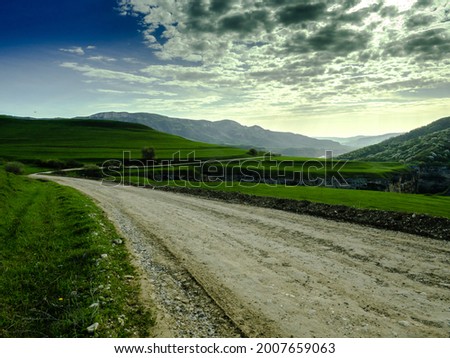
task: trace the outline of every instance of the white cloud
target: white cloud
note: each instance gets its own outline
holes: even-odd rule
[[[96,68],[89,65],[85,65],[72,62],[65,62],[60,65],[61,67],[71,69],[82,73],[83,75],[92,79],[101,80],[112,80],[116,81],[129,83],[134,84],[148,84],[153,83],[155,79],[143,76],[125,72]]]
[[[85,55],[86,51],[96,49],[96,46],[90,45],[84,48],[79,46],[75,46],[68,48],[61,48],[59,49],[60,51],[74,54],[78,55],[83,56]]]
[[[101,88],[96,90],[96,92],[101,93],[120,95],[137,95],[136,97],[140,96],[141,97],[149,98],[150,97],[174,97],[178,96],[176,93],[163,91],[153,90],[125,90],[105,89]]]
[[[69,48],[60,48],[60,51],[74,54],[82,56],[86,53],[85,52],[82,47],[73,47]]]
[[[129,57],[124,57],[122,60],[128,63],[133,64],[142,64],[142,62],[135,58]]]
[[[101,56],[99,55],[97,56],[92,56],[88,57],[88,59],[93,61],[108,62],[116,62],[117,60],[117,59],[105,56]]]

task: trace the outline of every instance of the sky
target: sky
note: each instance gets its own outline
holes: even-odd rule
[[[182,118],[215,120],[232,119],[249,126],[258,125],[268,129],[293,132],[316,137],[366,135],[408,131],[450,114],[450,4],[447,0],[244,0],[109,0],[17,0],[0,2],[0,113],[19,116],[46,117],[73,117],[108,111],[147,112]]]

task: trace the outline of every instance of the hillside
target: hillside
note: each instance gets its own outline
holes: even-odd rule
[[[140,124],[93,120],[65,119],[32,120],[7,116],[0,116],[0,158],[8,160],[30,161],[39,159],[44,160],[54,159],[67,161],[71,160],[86,163],[100,163],[109,159],[121,159],[125,150],[131,152],[132,158],[137,159],[141,157],[141,149],[146,146],[155,148],[157,157],[161,159],[171,159],[175,153],[180,152],[183,157],[195,150],[197,158],[219,158],[245,155],[245,150],[191,141],[177,136],[159,132]]]
[[[251,147],[262,148],[286,155],[290,155],[314,157],[319,157],[324,156],[326,150],[332,150],[337,155],[347,152],[352,149],[330,140],[321,140],[297,134],[284,132],[276,132],[264,129],[258,126],[254,126],[248,127],[231,120],[223,120],[215,122],[204,120],[195,120],[172,118],[150,113],[105,112],[97,114],[87,117],[91,119],[113,120],[144,124],[156,130],[203,142],[249,148]]]
[[[426,126],[414,130],[408,133],[389,139],[378,144],[367,147],[342,155],[341,158],[354,160],[381,161],[400,161],[408,163],[413,163],[446,164],[450,163],[450,116],[436,121]]]

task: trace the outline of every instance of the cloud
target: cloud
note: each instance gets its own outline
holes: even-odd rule
[[[312,50],[317,51],[327,51],[332,53],[335,55],[344,55],[354,51],[366,49],[371,36],[369,32],[365,31],[359,31],[348,29],[341,29],[333,25],[324,27],[307,39],[307,43],[311,46]]]
[[[401,103],[403,94],[422,89],[430,89],[448,84],[450,62],[446,59],[450,49],[450,30],[445,20],[445,5],[439,1],[419,0],[394,1],[348,0],[337,1],[313,0],[184,0],[122,0],[119,5],[120,13],[138,17],[144,41],[158,59],[157,64],[143,64],[141,59],[123,58],[113,66],[125,63],[134,70],[117,71],[100,67],[113,65],[108,57],[96,54],[87,58],[91,61],[83,64],[65,62],[62,66],[79,72],[91,80],[105,84],[99,94],[132,94],[141,108],[145,103],[178,109],[182,105],[197,113],[239,113],[254,118],[257,113],[301,116],[308,111],[316,113],[321,106],[350,111],[354,108],[362,108],[368,103]]]
[[[221,33],[228,32],[233,32],[243,34],[254,33],[263,30],[270,31],[272,27],[272,23],[271,21],[269,12],[262,10],[256,10],[243,13],[237,13],[224,17],[220,18],[218,23],[217,32]]]
[[[93,61],[108,62],[116,62],[117,60],[117,59],[105,56],[97,55],[99,56],[92,56],[88,57],[88,59]]]
[[[79,46],[75,46],[68,48],[61,48],[59,49],[60,51],[74,54],[81,56],[84,56],[86,52],[86,51],[96,49],[96,46],[90,45],[84,48]]]
[[[302,54],[313,54],[317,56],[340,57],[378,45],[380,51],[382,43],[379,38],[373,41],[372,31],[385,20],[386,28],[401,21],[405,22],[404,16],[399,13],[408,7],[396,5],[383,6],[383,2],[350,0],[344,1],[323,1],[307,0],[296,2],[284,0],[243,0],[223,1],[189,0],[182,2],[171,0],[122,0],[121,5],[122,10],[140,15],[145,28],[143,32],[150,48],[154,49],[161,60],[172,60],[177,59],[208,64],[228,61],[230,57],[244,64],[249,56],[245,52],[244,46],[258,57],[268,61],[277,61],[277,56],[298,56]],[[430,17],[411,17],[407,25],[422,28]]]
[[[85,52],[82,47],[74,47],[70,48],[60,48],[60,51],[75,54],[82,56],[86,53]]]
[[[291,5],[281,7],[277,14],[277,17],[282,25],[289,25],[301,23],[308,21],[315,21],[320,19],[325,16],[325,11],[327,7],[325,3],[301,3],[303,4]]]
[[[419,59],[432,60],[439,60],[447,57],[450,52],[450,39],[449,32],[444,29],[432,29],[417,33],[415,33],[407,37],[406,37],[403,49],[406,55],[417,55]]]
[[[405,24],[408,29],[422,28],[430,25],[434,22],[436,21],[436,17],[428,14],[418,14],[412,16],[408,18]]]
[[[65,62],[60,65],[61,67],[71,69],[75,71],[80,72],[85,76],[97,80],[111,80],[129,83],[134,84],[148,84],[152,83],[156,80],[154,79],[143,76],[125,72],[121,71],[117,71],[99,68],[93,67],[89,65],[80,64],[72,62]]]

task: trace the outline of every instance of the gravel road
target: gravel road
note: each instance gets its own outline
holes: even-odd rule
[[[155,305],[159,316],[159,325],[154,335],[177,337],[292,337],[450,337],[450,243],[407,234],[376,229],[269,209],[232,204],[185,195],[131,187],[101,185],[100,182],[79,179],[39,176],[77,189],[93,198],[115,224],[127,241],[146,278],[145,291]]]

